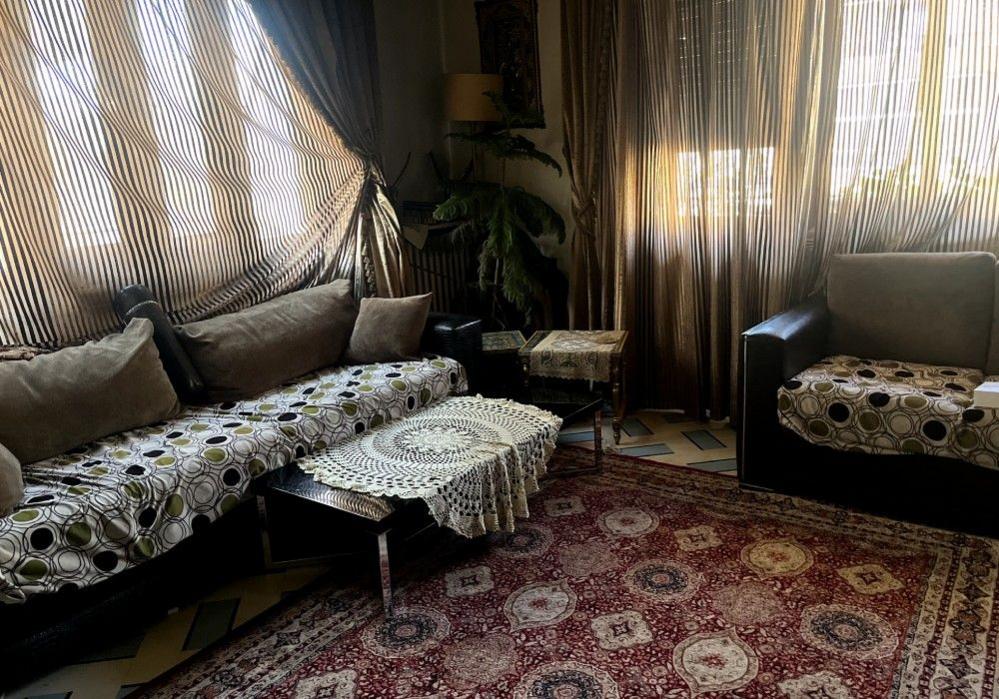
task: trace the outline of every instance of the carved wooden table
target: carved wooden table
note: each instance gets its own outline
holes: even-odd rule
[[[615,443],[619,443],[625,403],[625,348],[629,332],[621,330],[546,330],[535,332],[519,353],[525,381],[529,386],[532,377],[544,377],[575,381],[579,380],[607,384],[610,388],[613,408],[612,425]]]

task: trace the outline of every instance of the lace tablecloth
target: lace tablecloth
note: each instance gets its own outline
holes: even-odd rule
[[[403,419],[388,423],[299,461],[299,466],[325,485],[377,496],[424,500],[436,522],[470,538],[491,531],[514,531],[515,518],[529,516],[527,497],[538,490],[538,478],[544,475],[561,425],[561,419],[545,410],[507,400],[476,397],[451,397]]]

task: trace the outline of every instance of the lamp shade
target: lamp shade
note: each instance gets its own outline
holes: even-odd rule
[[[495,74],[463,73],[450,73],[445,75],[445,117],[451,121],[482,122],[495,122],[501,120],[500,114],[485,93],[490,92],[503,93],[503,79],[501,75]]]

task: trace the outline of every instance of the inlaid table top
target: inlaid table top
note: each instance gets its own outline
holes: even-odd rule
[[[612,379],[612,365],[621,359],[628,333],[623,330],[546,330],[535,332],[520,353],[521,358],[528,361],[531,375],[555,378],[578,379],[606,382]]]

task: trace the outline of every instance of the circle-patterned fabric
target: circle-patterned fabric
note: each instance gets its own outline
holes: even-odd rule
[[[973,390],[986,379],[980,370],[885,360],[874,360],[838,355],[824,359],[784,383],[778,394],[779,423],[813,444],[877,454],[924,454],[959,459],[990,468],[999,467],[999,414],[996,410],[973,408]]]
[[[302,469],[313,473],[317,481],[334,487],[380,496],[424,500],[438,523],[471,538],[492,531],[513,531],[516,517],[528,517],[527,496],[537,491],[538,481],[555,446],[561,419],[546,411],[507,400],[454,396],[402,421],[388,424],[299,462]]]
[[[174,420],[108,437],[68,453],[24,467],[26,493],[12,515],[0,519],[0,602],[16,604],[37,593],[86,587],[165,552],[227,512],[243,498],[253,478],[381,424],[402,417],[449,394],[468,391],[463,367],[452,359],[433,357],[420,361],[332,368],[302,378],[250,400],[189,408]]]

